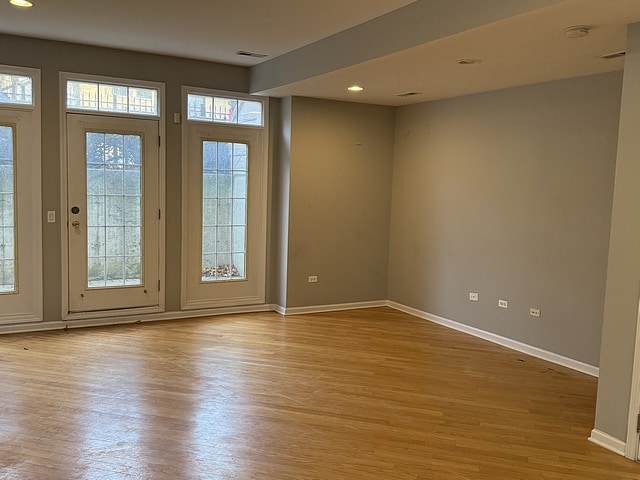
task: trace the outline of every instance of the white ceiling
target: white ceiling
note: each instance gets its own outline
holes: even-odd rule
[[[22,10],[0,0],[0,33],[5,33],[119,48],[248,66],[252,68],[252,92],[276,96],[297,95],[393,105],[401,105],[520,85],[623,69],[624,59],[602,60],[598,56],[625,49],[626,25],[640,21],[640,0],[236,0],[184,0],[177,2],[150,0],[111,0],[102,2],[90,0],[34,0],[34,8]],[[564,28],[573,25],[589,25],[590,33],[586,38],[570,39],[563,34]],[[269,55],[262,60],[234,55],[238,49]],[[348,93],[345,88],[352,83],[363,84],[365,91],[356,95]],[[460,66],[456,62],[460,58],[481,59],[477,65]],[[421,93],[404,99],[396,95],[408,91]]]

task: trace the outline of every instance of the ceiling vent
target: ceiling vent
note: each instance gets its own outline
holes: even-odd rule
[[[418,92],[408,91],[410,92],[405,92],[397,94],[396,96],[404,98],[404,97],[408,97],[422,94],[422,92]]]
[[[239,56],[258,58],[264,58],[268,57],[268,55],[259,53],[246,51],[241,50],[234,53]]]
[[[618,51],[620,52],[616,52],[599,56],[599,58],[600,58],[604,60],[610,60],[623,57],[626,55],[626,51]]]

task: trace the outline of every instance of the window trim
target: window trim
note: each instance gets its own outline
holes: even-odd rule
[[[21,262],[20,251],[27,251],[30,259],[28,273],[18,271],[16,288],[17,292],[8,295],[28,295],[23,302],[29,307],[22,312],[10,312],[6,314],[0,314],[0,325],[33,322],[41,322],[43,318],[43,288],[42,211],[42,180],[41,131],[41,71],[38,69],[5,65],[0,65],[0,72],[4,73],[28,76],[33,80],[32,88],[33,104],[24,104],[4,103],[0,104],[0,114],[14,115],[19,118],[21,124],[28,124],[28,134],[30,139],[27,146],[20,154],[19,143],[15,146],[19,161],[17,165],[18,175],[26,173],[29,190],[21,195],[19,189],[17,197],[19,203],[21,197],[29,197],[29,214],[26,220],[20,220],[20,209],[18,209],[18,222],[27,223],[30,233],[30,245],[31,251],[25,249],[18,236],[16,246],[16,262]],[[21,285],[25,278],[30,279],[29,285]],[[28,159],[20,161],[24,156]],[[17,183],[18,190],[21,185]]]

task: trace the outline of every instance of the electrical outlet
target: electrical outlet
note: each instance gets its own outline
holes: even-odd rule
[[[530,308],[530,316],[537,317],[538,319],[541,315],[541,310],[537,308]]]
[[[318,277],[314,275],[308,277],[308,283],[317,283],[318,281]]]
[[[507,309],[508,307],[508,301],[506,300],[499,299],[498,301],[498,305],[500,308],[504,308]]]
[[[479,301],[479,297],[478,293],[474,292],[470,292],[469,295],[469,300],[472,301],[478,302]]]

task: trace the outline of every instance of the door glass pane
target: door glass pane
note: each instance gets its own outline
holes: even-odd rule
[[[16,293],[15,216],[15,190],[14,129],[10,126],[0,126],[0,293]]]
[[[202,179],[203,183],[202,216],[202,282],[208,282],[246,278],[246,232],[248,145],[240,143],[204,141],[202,149],[203,158]]]
[[[86,135],[87,220],[88,288],[135,286],[142,285],[142,258],[141,254],[143,198],[142,193],[142,136],[112,133],[89,132]]]

